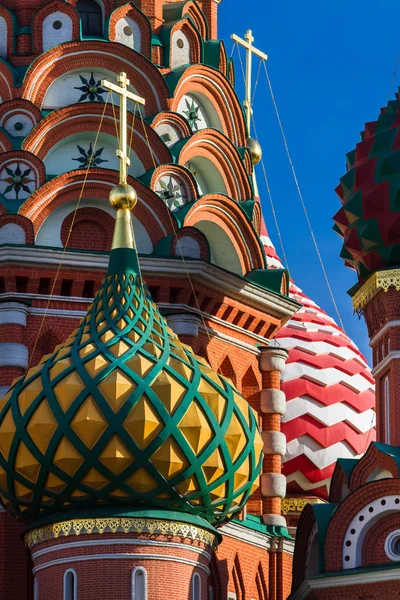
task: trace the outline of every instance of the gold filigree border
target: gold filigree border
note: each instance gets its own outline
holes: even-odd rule
[[[129,533],[155,535],[163,535],[167,537],[179,537],[190,540],[203,542],[208,545],[214,546],[216,542],[216,535],[209,531],[192,525],[181,522],[155,519],[119,517],[114,517],[110,518],[76,519],[56,523],[37,528],[30,531],[25,535],[25,545],[30,548],[38,543],[61,537],[96,534],[113,533]]]
[[[394,286],[398,292],[400,289],[400,269],[389,269],[391,270],[380,271],[372,274],[361,286],[355,293],[352,298],[353,305],[353,309],[355,312],[361,310],[378,290],[381,289],[385,292],[392,286]]]
[[[290,512],[295,512],[299,513],[303,511],[307,504],[321,504],[326,503],[322,500],[317,498],[298,498],[295,497],[291,498],[285,498],[282,500],[281,509],[283,514],[285,515]]]

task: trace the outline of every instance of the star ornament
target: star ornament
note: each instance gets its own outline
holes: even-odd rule
[[[101,80],[96,81],[92,72],[89,80],[88,80],[80,74],[79,77],[83,85],[81,86],[76,86],[73,88],[83,92],[78,101],[79,103],[87,100],[92,101],[104,102],[102,95],[106,93],[105,89],[101,87]]]
[[[198,131],[199,129],[198,123],[201,119],[199,115],[200,106],[195,103],[194,98],[190,103],[188,99],[185,99],[186,106],[187,110],[182,111],[184,115],[186,115],[189,124],[193,131]]]
[[[76,158],[72,158],[72,160],[79,162],[81,168],[89,168],[96,167],[105,162],[110,162],[106,159],[102,159],[101,156],[104,150],[104,147],[99,149],[95,153],[93,147],[91,142],[88,151],[78,145],[76,145],[81,156]]]
[[[34,183],[34,179],[29,177],[33,169],[29,168],[22,170],[18,162],[15,169],[5,167],[5,171],[8,176],[2,178],[0,181],[4,182],[8,184],[4,191],[4,195],[14,192],[17,200],[19,199],[19,195],[23,192],[29,195],[33,192],[31,189],[30,184]]]
[[[158,192],[160,197],[167,205],[171,209],[180,207],[183,203],[184,196],[183,195],[181,186],[177,183],[170,176],[168,184],[161,179],[159,183],[161,189]]]

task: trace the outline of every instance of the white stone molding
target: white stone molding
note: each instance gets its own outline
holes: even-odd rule
[[[285,348],[274,346],[270,346],[261,348],[260,365],[261,371],[266,372],[277,371],[281,373],[284,369],[286,361],[288,357],[288,352]]]
[[[285,517],[284,517],[280,515],[270,514],[265,514],[267,515],[263,515],[263,520],[264,524],[271,526],[277,526],[286,527],[287,523]]]
[[[26,369],[28,365],[28,348],[24,345],[19,343],[11,342],[4,342],[0,344],[0,367],[18,367]]]
[[[16,324],[21,326],[26,327],[27,319],[27,314],[29,311],[29,307],[25,304],[17,302],[5,302],[0,304],[0,325],[11,324]]]
[[[279,473],[263,473],[261,476],[261,492],[264,497],[277,498],[284,498],[286,495],[286,478],[283,474]]]
[[[275,414],[284,415],[286,411],[286,397],[283,391],[275,389],[262,389],[261,392],[261,397],[260,401],[261,411],[266,414]]]
[[[282,432],[276,431],[263,431],[262,436],[264,443],[264,454],[268,455],[275,454],[279,455],[284,456],[286,452],[286,436]]]
[[[179,314],[171,315],[167,316],[167,320],[168,324],[174,332],[178,335],[187,335],[197,337],[199,328],[200,320],[198,316],[193,314]]]

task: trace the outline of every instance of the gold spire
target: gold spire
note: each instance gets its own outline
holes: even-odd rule
[[[109,200],[111,205],[117,210],[116,221],[112,245],[112,249],[123,248],[131,248],[135,249],[135,243],[131,215],[131,211],[135,206],[137,202],[137,194],[133,187],[127,184],[127,168],[130,164],[130,159],[127,150],[127,100],[130,99],[136,104],[145,105],[145,99],[138,96],[128,91],[130,83],[125,72],[121,72],[118,76],[117,82],[121,85],[119,86],[106,80],[101,80],[101,86],[120,95],[120,113],[119,117],[120,123],[119,148],[117,150],[117,155],[120,161],[120,172],[119,185],[112,189]]]

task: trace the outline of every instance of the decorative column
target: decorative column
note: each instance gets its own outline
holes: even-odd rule
[[[261,406],[262,417],[262,435],[264,443],[264,458],[261,479],[261,491],[263,498],[263,519],[265,524],[275,526],[286,526],[286,520],[281,514],[281,500],[286,496],[286,477],[281,473],[282,459],[286,450],[286,439],[281,430],[281,416],[285,413],[286,405],[285,395],[280,388],[280,377],[285,365],[288,355],[288,351],[281,347],[275,346],[261,347],[260,366],[262,377]]]
[[[24,342],[25,340],[25,331],[27,323],[27,318],[28,306],[23,303],[15,301],[0,303],[0,397],[7,393],[14,379],[24,374],[28,364],[28,349]]]
[[[179,338],[182,343],[194,346],[197,340],[199,331],[199,326],[202,320],[197,315],[189,313],[184,313],[180,314],[172,314],[166,316],[167,320],[169,326]]]

